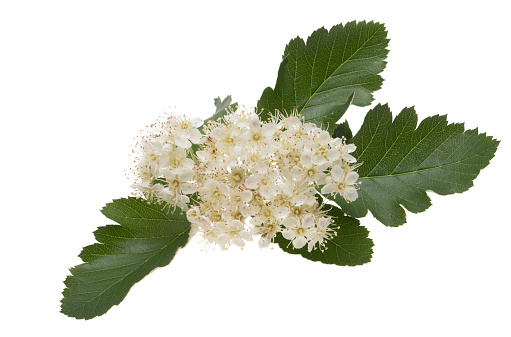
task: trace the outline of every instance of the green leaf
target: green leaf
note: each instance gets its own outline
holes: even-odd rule
[[[202,126],[198,128],[201,134],[204,127],[208,121],[216,121],[228,113],[229,110],[235,111],[237,107],[237,103],[231,104],[233,98],[229,95],[222,101],[220,97],[214,98],[215,109],[215,113],[210,117],[205,120]],[[195,154],[199,149],[199,144],[192,144],[191,151]],[[191,154],[189,157],[191,158]]]
[[[332,135],[338,125],[336,123],[339,119],[346,111],[352,103],[354,96],[354,92],[350,97],[348,101],[342,104],[337,104],[334,111],[331,106],[320,106],[314,110],[310,110],[304,117],[304,122],[308,122],[313,123],[327,131]]]
[[[360,106],[368,106],[373,100],[372,92],[380,89],[383,79],[378,74],[385,68],[388,42],[387,33],[383,24],[363,21],[358,23],[354,21],[343,25],[336,25],[328,32],[324,27],[317,30],[308,38],[306,43],[299,37],[292,39],[285,49],[277,80],[274,88],[266,87],[258,103],[258,110],[264,109],[260,118],[268,119],[275,110],[291,112],[295,107],[306,119],[319,124],[325,115],[337,121],[344,114],[351,97],[354,93],[353,104]]]
[[[215,121],[223,116],[227,114],[229,107],[233,110],[236,110],[237,103],[235,103],[231,104],[233,98],[229,95],[222,101],[220,97],[218,97],[214,99],[215,107],[215,113],[210,117],[204,121],[204,124],[211,120]]]
[[[339,196],[335,200],[347,214],[356,217],[366,216],[368,209],[379,221],[388,226],[398,226],[406,223],[406,213],[403,207],[416,214],[425,210],[432,204],[425,191],[430,190],[442,195],[464,192],[470,188],[481,169],[488,165],[500,142],[485,134],[479,134],[477,129],[464,131],[464,124],[448,124],[446,116],[434,116],[425,118],[417,128],[418,116],[413,108],[405,108],[393,121],[391,111],[387,105],[378,105],[367,114],[360,130],[351,140],[358,148],[353,154],[358,161],[364,163],[359,167],[360,183],[359,197],[353,202],[347,203]]]
[[[125,297],[132,286],[156,268],[168,265],[175,255],[178,249],[186,245],[189,237],[190,225],[183,213],[176,211],[172,215],[162,210],[162,206],[157,204],[149,204],[145,201],[131,197],[127,199],[118,199],[108,204],[102,209],[102,213],[109,219],[116,221],[120,225],[108,225],[104,227],[99,227],[94,233],[98,243],[85,247],[79,256],[85,263],[76,266],[70,270],[72,275],[68,276],[65,281],[66,288],[63,293],[61,312],[71,317],[82,319],[90,319],[104,314],[113,306],[119,304]]]
[[[301,255],[305,258],[314,261],[319,261],[326,264],[333,264],[343,266],[352,266],[361,265],[371,261],[373,242],[368,236],[369,232],[365,227],[361,226],[358,220],[344,215],[342,211],[335,206],[327,214],[336,218],[335,223],[332,228],[338,226],[336,231],[337,235],[335,236],[325,244],[326,249],[323,252],[317,248],[308,253],[307,246],[299,249],[295,249],[289,240],[285,239],[279,232],[274,241],[287,253]]]
[[[346,139],[346,143],[350,143],[350,142],[353,136],[352,132],[346,119],[344,122],[337,125],[332,135],[333,138],[340,138],[344,137]]]

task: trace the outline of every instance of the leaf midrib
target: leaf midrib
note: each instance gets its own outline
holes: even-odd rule
[[[365,179],[378,178],[389,177],[393,177],[410,174],[414,174],[422,172],[436,169],[440,169],[453,165],[460,164],[467,160],[480,156],[480,153],[483,153],[487,151],[490,147],[488,147],[479,153],[461,160],[447,164],[444,164],[432,167],[420,169],[412,171],[405,172],[393,174],[373,176],[370,176],[360,177],[359,180]],[[463,172],[455,172],[459,174],[463,174]],[[478,165],[476,164],[470,164],[473,165]],[[471,165],[469,164],[465,163],[467,165]],[[470,173],[465,173],[468,174],[472,174]]]

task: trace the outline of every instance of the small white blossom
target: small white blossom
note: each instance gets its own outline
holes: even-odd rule
[[[331,218],[327,217],[321,217],[317,222],[315,227],[310,230],[308,237],[310,240],[308,244],[308,252],[312,251],[317,242],[321,250],[324,245],[327,239],[331,238],[333,234],[333,230],[329,226],[331,222]]]
[[[358,173],[351,171],[346,174],[345,170],[340,166],[334,166],[331,171],[331,181],[324,185],[321,191],[322,194],[339,194],[343,196],[347,201],[354,201],[358,196],[357,189],[356,191],[355,184],[359,178]]]
[[[246,241],[252,241],[252,237],[250,233],[246,231],[242,222],[238,220],[234,220],[229,223],[223,226],[219,226],[218,228],[216,240],[220,245],[228,246],[232,243],[240,247],[244,247]]]
[[[284,227],[285,225],[285,230],[283,230],[282,235],[288,240],[292,241],[293,246],[297,249],[302,248],[308,242],[307,236],[311,235],[311,228],[314,224],[314,216],[310,214],[304,216],[300,221],[294,217],[287,217],[283,222]]]

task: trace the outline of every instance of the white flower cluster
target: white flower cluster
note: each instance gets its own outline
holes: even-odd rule
[[[138,161],[136,170],[137,182],[133,186],[141,195],[187,211],[187,217],[192,225],[192,232],[201,234],[207,243],[218,244],[222,250],[233,244],[242,247],[256,235],[260,235],[259,247],[268,247],[279,231],[297,250],[307,245],[309,251],[316,248],[324,249],[325,241],[335,235],[335,230],[331,226],[333,219],[327,215],[317,197],[319,188],[322,194],[339,194],[348,201],[353,201],[358,197],[357,186],[356,158],[349,154],[355,150],[354,144],[346,145],[343,139],[332,138],[329,133],[311,123],[304,123],[295,112],[289,116],[279,115],[267,122],[262,122],[255,111],[240,108],[225,115],[221,121],[211,121],[204,125],[201,133],[198,128],[202,126],[201,120],[171,115],[165,121],[153,125],[151,134],[143,138],[141,145],[141,156]],[[192,143],[197,144],[192,152]]]

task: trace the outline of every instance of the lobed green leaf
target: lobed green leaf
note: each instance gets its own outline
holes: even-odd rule
[[[291,112],[295,107],[304,116],[305,120],[328,126],[328,130],[332,133],[335,128],[335,122],[339,120],[346,110],[351,102],[358,106],[367,106],[373,101],[372,93],[380,88],[383,80],[379,74],[386,66],[385,60],[388,53],[386,48],[388,44],[387,33],[383,24],[363,21],[358,23],[354,21],[344,25],[340,24],[333,27],[328,31],[324,28],[317,29],[308,39],[306,43],[299,37],[292,39],[285,49],[277,80],[274,88],[269,87],[264,90],[258,104],[259,110],[263,110],[262,119],[268,119],[275,110]]]
[[[118,199],[108,204],[102,209],[102,213],[110,219],[116,221],[120,225],[108,225],[97,229],[94,233],[98,243],[85,247],[79,256],[85,263],[81,264],[70,269],[71,274],[64,282],[66,286],[61,303],[61,312],[71,317],[82,319],[90,319],[104,314],[113,306],[119,304],[125,297],[133,285],[142,279],[154,269],[168,265],[175,255],[178,249],[186,245],[189,237],[190,225],[183,213],[177,212],[170,214],[162,210],[162,206],[157,204],[149,204],[142,199],[131,198],[125,199]]]
[[[463,192],[473,186],[473,181],[494,155],[500,142],[485,134],[479,134],[477,129],[465,131],[463,124],[448,124],[446,116],[434,116],[426,118],[417,126],[418,118],[414,108],[405,108],[393,121],[391,111],[387,105],[378,105],[367,114],[360,130],[351,140],[358,148],[353,154],[362,165],[358,172],[360,176],[360,187],[359,196],[354,202],[348,203],[338,196],[335,200],[347,214],[356,217],[363,217],[370,211],[379,221],[388,226],[398,226],[406,223],[406,213],[403,207],[416,214],[425,210],[432,204],[425,191],[429,190],[444,195]]]

